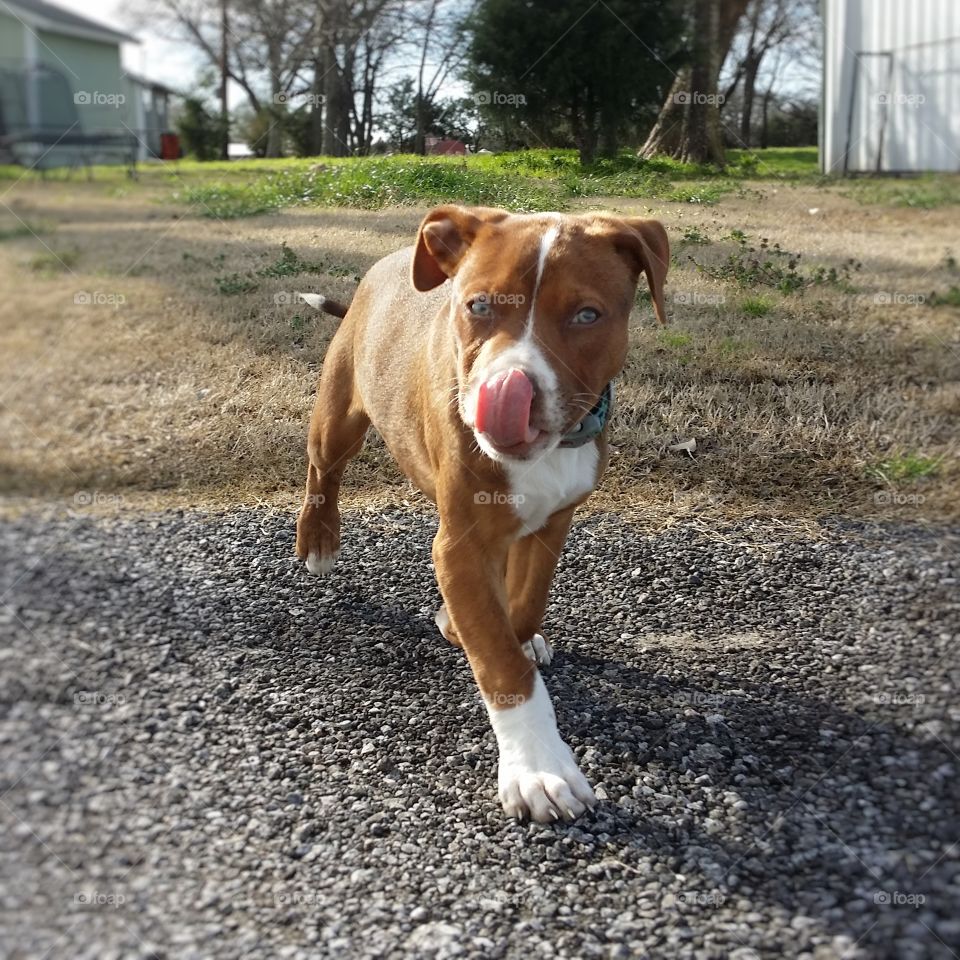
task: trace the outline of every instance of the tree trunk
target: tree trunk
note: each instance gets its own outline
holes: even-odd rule
[[[761,61],[761,57],[753,53],[749,53],[745,61],[743,78],[744,84],[740,131],[741,146],[746,147],[751,146],[752,120],[757,78]]]
[[[771,87],[764,93],[762,104],[762,114],[761,141],[760,145],[762,149],[768,148],[768,122],[769,106],[773,93],[773,88]]]
[[[587,128],[584,129],[578,143],[580,163],[582,167],[588,167],[593,164],[596,156],[597,139],[595,133]]]
[[[718,163],[723,163],[723,156],[717,90],[719,72],[732,43],[739,22],[751,0],[693,0],[693,21],[691,31],[694,41],[690,64],[681,68],[672,84],[653,128],[638,155],[644,158],[667,156],[679,159],[701,156]],[[696,143],[690,144],[691,136]]]
[[[601,156],[610,158],[616,156],[618,145],[617,125],[608,116],[601,106],[600,133],[600,151]]]
[[[424,155],[426,151],[426,132],[425,76],[426,66],[438,4],[438,0],[432,0],[424,22],[423,37],[417,80],[415,108],[416,127],[414,143],[414,152],[419,155]]]
[[[228,59],[228,23],[227,0],[221,0],[221,32],[220,87],[219,91],[220,103],[220,114],[222,126],[220,152],[222,160],[229,160],[229,142],[230,138],[228,100],[228,78],[229,74]]]
[[[270,120],[267,137],[265,156],[269,158],[277,158],[282,156],[283,146],[283,126],[285,114],[285,107],[278,98],[282,91],[279,81],[279,69],[274,69],[275,58],[271,55],[269,61],[271,65],[271,102],[267,108]]]
[[[355,78],[356,48],[349,46],[345,52],[344,66],[340,74],[340,93],[342,106],[339,117],[338,135],[343,145],[343,155],[350,155],[353,151],[355,144],[351,122],[351,115],[355,110]]]
[[[318,55],[313,60],[313,78],[311,86],[312,103],[311,105],[310,124],[309,147],[311,155],[317,155],[321,153],[323,144],[324,84],[324,62],[322,56]]]
[[[648,158],[659,156],[679,156],[682,148],[682,139],[684,115],[684,100],[690,89],[690,67],[683,67],[678,72],[672,85],[654,126],[639,153],[639,157]]]
[[[415,102],[416,104],[415,110],[416,124],[414,140],[414,153],[418,155],[425,155],[426,151],[425,110],[424,100],[422,92],[418,91]]]
[[[688,163],[714,163],[723,166],[725,159],[720,130],[717,90],[717,80],[720,67],[717,61],[717,48],[719,33],[719,5],[717,0],[695,0],[694,13],[694,55],[691,73],[691,90],[687,99],[682,148],[679,159]]]
[[[324,49],[324,64],[326,71],[324,78],[324,102],[322,152],[326,156],[346,156],[346,143],[341,134],[342,126],[342,115],[347,112],[343,96],[343,86],[340,73],[340,69],[333,44],[328,41]]]
[[[364,51],[360,91],[361,103],[358,111],[353,98],[351,111],[354,122],[354,132],[353,136],[355,151],[358,155],[365,156],[369,155],[372,136],[372,100],[374,93],[376,69],[369,45],[365,45]]]
[[[365,77],[363,93],[362,121],[362,138],[359,144],[362,155],[370,155],[372,148],[374,117],[373,112],[373,104],[375,92],[375,72],[372,68]]]
[[[571,105],[570,116],[571,128],[574,140],[579,150],[579,159],[582,167],[590,166],[595,160],[597,144],[597,136],[592,91],[588,88],[585,103],[582,108],[578,96]]]

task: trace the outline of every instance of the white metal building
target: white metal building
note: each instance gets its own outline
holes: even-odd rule
[[[820,119],[820,164],[826,174],[881,172],[960,171],[960,0],[820,0],[824,26],[823,98]]]

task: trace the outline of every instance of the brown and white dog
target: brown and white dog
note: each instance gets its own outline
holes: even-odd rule
[[[640,272],[646,273],[657,318],[665,323],[663,288],[670,255],[666,233],[659,221],[602,215],[512,214],[501,210],[447,205],[431,210],[421,224],[416,244],[381,259],[364,277],[348,310],[327,300],[322,308],[344,318],[326,354],[309,432],[306,495],[297,528],[297,553],[314,575],[329,573],[340,545],[339,488],[346,463],[359,451],[371,422],[405,474],[438,506],[440,521],[432,552],[443,602],[436,623],[447,640],[464,649],[488,710],[499,748],[499,796],[507,815],[541,821],[576,816],[595,803],[594,793],[557,729],[553,707],[537,666],[551,662],[552,650],[540,632],[551,581],[575,509],[594,488],[609,458],[603,420],[611,382],[626,361],[629,317]]]

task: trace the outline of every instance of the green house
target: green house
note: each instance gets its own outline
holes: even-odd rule
[[[43,0],[0,0],[0,162],[14,162],[41,169],[97,163],[129,163],[160,155],[160,135],[167,130],[170,89],[123,72],[120,44],[139,42],[135,38]]]

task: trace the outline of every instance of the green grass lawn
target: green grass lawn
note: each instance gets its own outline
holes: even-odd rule
[[[610,196],[648,198],[707,204],[715,203],[726,193],[740,188],[744,179],[798,179],[816,177],[816,150],[767,151],[761,159],[735,151],[726,169],[661,160],[643,161],[627,151],[582,169],[574,150],[536,150],[466,157],[427,158],[408,156],[286,161],[246,161],[236,164],[211,164],[202,170],[203,181],[185,186],[179,197],[206,215],[222,218],[242,216],[295,205],[313,204],[375,209],[387,206],[455,201],[526,211],[562,209],[576,198]],[[263,176],[251,179],[253,171]]]
[[[720,201],[726,194],[745,190],[749,181],[832,184],[818,172],[816,147],[728,151],[726,167],[684,164],[669,159],[641,160],[628,149],[611,158],[602,158],[588,168],[581,167],[576,150],[543,149],[461,157],[382,156],[359,158],[325,158],[256,159],[202,164],[192,160],[140,166],[136,183],[129,181],[123,167],[95,167],[92,173],[97,182],[111,184],[121,191],[141,186],[164,189],[164,195],[191,206],[199,215],[225,219],[248,216],[294,206],[315,205],[367,209],[448,202],[499,206],[518,211],[562,210],[580,198],[616,196],[709,205]],[[960,176],[929,175],[910,179],[887,178],[844,181],[840,189],[861,202],[927,208],[960,202]],[[14,167],[0,167],[0,181],[40,175]],[[61,170],[48,173],[50,180],[78,179],[83,175]]]
[[[598,196],[644,197],[705,204],[714,203],[748,179],[803,179],[817,176],[817,155],[815,147],[799,150],[731,151],[727,168],[685,164],[665,159],[643,161],[627,150],[582,169],[574,149],[545,149],[463,157],[422,157],[402,155],[388,157],[263,159],[204,163],[188,160],[162,165],[141,165],[137,181],[144,185],[172,185],[176,198],[194,207],[202,215],[223,218],[245,216],[292,206],[313,204],[375,209],[387,206],[451,201],[500,206],[519,211],[562,209],[576,198]],[[119,189],[128,181],[124,167],[95,167],[92,175],[99,182],[116,183]],[[40,176],[15,167],[0,167],[0,180]],[[46,176],[53,180],[82,177],[80,173],[53,171]]]

